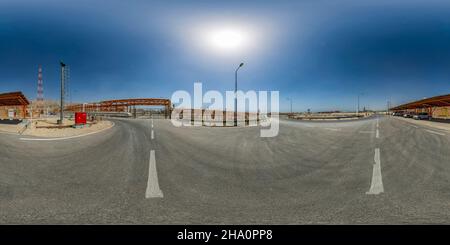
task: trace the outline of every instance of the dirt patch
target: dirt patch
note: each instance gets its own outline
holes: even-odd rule
[[[20,124],[16,125],[4,124],[0,124],[0,132],[13,133],[17,134],[24,126],[25,125]]]
[[[373,115],[375,113],[369,112],[362,112],[358,114],[356,113],[323,113],[301,114],[297,114],[289,115],[288,118],[293,119],[301,120],[322,121],[334,121],[353,120],[368,117]]]
[[[31,127],[24,131],[22,135],[50,138],[68,137],[81,135],[95,132],[103,130],[109,128],[114,124],[112,122],[104,120],[105,121],[100,121],[90,122],[82,127],[78,128],[71,127],[74,125],[74,122],[70,120],[64,120],[64,125],[69,127],[59,128],[40,128],[45,126],[53,127],[57,126],[56,119],[49,119],[45,120],[41,120],[33,122]]]

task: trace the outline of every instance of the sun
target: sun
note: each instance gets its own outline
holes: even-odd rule
[[[218,28],[220,29],[215,29],[208,32],[206,39],[207,43],[212,50],[220,52],[225,53],[231,53],[244,50],[248,43],[248,34],[242,30],[235,28]]]
[[[245,35],[242,31],[235,29],[221,29],[213,31],[212,31],[209,36],[209,42],[211,45],[219,50],[227,51],[231,51],[236,50],[242,48],[245,44]]]
[[[259,26],[249,23],[228,22],[226,21],[222,22],[210,20],[212,21],[198,21],[198,23],[189,25],[191,28],[184,28],[188,24],[180,25],[180,33],[185,41],[197,49],[191,50],[197,54],[199,54],[213,57],[213,56],[230,59],[234,59],[252,56],[254,57],[264,51],[263,46],[266,46],[268,40],[269,40],[266,34],[268,30],[267,25]]]

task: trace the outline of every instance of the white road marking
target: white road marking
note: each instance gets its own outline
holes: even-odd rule
[[[157,172],[156,167],[155,152],[156,151],[152,150],[150,151],[149,170],[148,179],[146,192],[145,195],[146,198],[163,198],[163,194],[159,186]]]
[[[154,130],[152,128],[151,133],[151,139],[154,139]]]
[[[325,128],[323,129],[334,131],[341,131],[341,129],[337,128]]]
[[[375,154],[374,159],[375,163],[373,167],[372,181],[371,183],[370,190],[365,194],[372,194],[376,195],[384,192],[384,189],[382,180],[381,167],[380,154],[380,150],[381,149],[377,148],[375,150]]]
[[[52,141],[63,140],[77,138],[86,136],[98,133],[106,130],[111,128],[115,125],[114,121],[111,126],[106,128],[99,131],[88,133],[81,135],[72,136],[68,137],[56,138],[20,138],[20,140],[31,141]]]
[[[420,128],[418,126],[412,125],[411,126],[415,128]]]
[[[17,135],[21,135],[18,133],[8,132],[4,131],[0,131],[0,134]]]
[[[442,136],[446,136],[444,135],[446,134],[438,132],[426,129],[426,131],[431,132],[429,133],[437,134]]]
[[[376,123],[376,138],[379,138],[379,118],[377,118]]]
[[[373,131],[359,131],[359,133],[373,133]]]

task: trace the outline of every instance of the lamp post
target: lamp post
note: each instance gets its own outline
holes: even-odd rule
[[[82,112],[86,112],[85,110],[85,106],[89,103],[83,103]]]
[[[363,93],[359,93],[357,96],[357,116],[359,119],[360,104],[360,96],[365,95]]]
[[[234,126],[237,126],[237,82],[238,78],[237,74],[239,69],[244,65],[244,63],[240,63],[240,64],[236,70],[235,73],[235,93],[234,110]]]
[[[290,101],[290,111],[291,115],[293,113],[292,106],[292,102],[293,104],[292,99],[293,98],[288,98],[286,99]]]

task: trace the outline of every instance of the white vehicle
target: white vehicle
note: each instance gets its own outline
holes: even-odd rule
[[[419,120],[430,120],[431,118],[431,117],[428,113],[424,112],[420,113],[419,113],[413,116],[414,119]]]

